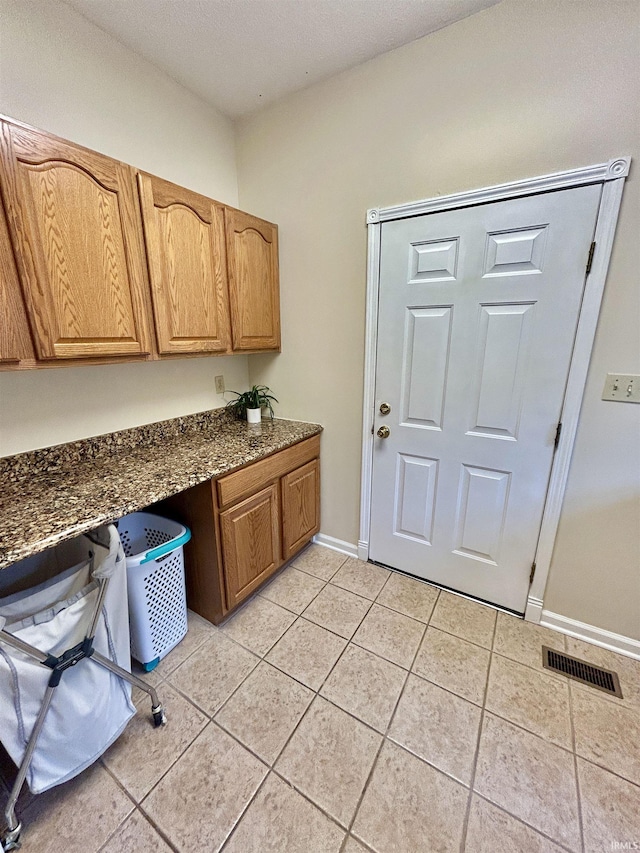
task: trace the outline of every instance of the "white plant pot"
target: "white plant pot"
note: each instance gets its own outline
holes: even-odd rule
[[[254,408],[256,409],[246,408],[246,418],[248,423],[256,424],[261,422],[261,408]]]

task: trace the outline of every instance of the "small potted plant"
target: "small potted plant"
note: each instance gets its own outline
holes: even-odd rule
[[[274,416],[272,402],[278,402],[277,398],[269,393],[271,389],[263,385],[255,385],[249,390],[241,393],[233,391],[229,392],[236,395],[235,399],[229,401],[226,406],[233,412],[238,419],[246,419],[248,423],[259,423],[261,420],[261,412],[263,407],[269,410],[271,419]]]

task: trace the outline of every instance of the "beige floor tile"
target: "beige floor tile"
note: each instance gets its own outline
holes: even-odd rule
[[[567,653],[572,656],[609,670],[617,671],[620,681],[623,698],[610,697],[613,702],[635,708],[640,710],[640,661],[616,653],[571,637],[567,637]],[[577,686],[578,682],[571,682]],[[587,690],[593,689],[585,686]]]
[[[17,777],[17,768],[13,761],[0,742],[0,797],[6,792],[7,798]],[[36,795],[32,794],[25,782],[21,789],[16,806],[16,812],[19,817],[32,801]],[[2,800],[1,805],[3,815],[6,800]],[[2,819],[0,816],[0,823]]]
[[[322,626],[347,639],[351,638],[365,616],[371,605],[369,600],[344,589],[328,584],[303,612],[304,618]]]
[[[285,782],[272,773],[268,778],[243,817],[225,848],[225,853],[291,853],[339,853],[345,832]]]
[[[322,698],[317,697],[293,735],[274,768],[326,812],[346,827],[351,821],[380,744],[381,737],[363,724]]]
[[[35,797],[29,807],[20,815],[24,827],[21,838],[25,852],[58,853],[62,848],[67,853],[93,853],[103,845],[133,809],[134,805],[101,764],[94,764],[74,779]]]
[[[435,627],[487,648],[491,648],[497,611],[492,608],[442,590],[430,620],[430,624]]]
[[[374,601],[390,575],[389,571],[383,568],[356,558],[348,558],[338,571],[333,577],[331,583]]]
[[[567,749],[572,749],[572,742],[568,685],[559,679],[497,655],[492,656],[486,702],[487,709]]]
[[[160,686],[163,682],[157,668],[146,673],[143,668],[136,662],[132,660],[132,674],[143,680],[148,685],[156,688],[160,701],[162,701],[160,696],[161,690]],[[132,686],[132,700],[136,705],[142,697],[146,697],[150,708],[151,706],[151,697],[144,691],[136,686]]]
[[[264,659],[314,690],[318,690],[336,662],[346,645],[346,641],[331,632],[304,619],[298,619],[267,655]]]
[[[468,853],[562,853],[562,848],[505,812],[477,796],[473,795],[464,850]]]
[[[142,816],[138,810],[131,815],[103,848],[100,853],[171,853],[171,849],[143,815]]]
[[[490,651],[442,631],[428,627],[413,667],[414,672],[432,682],[463,697],[478,705],[483,703],[490,657]]]
[[[543,671],[542,660],[542,645],[561,651],[565,651],[565,637],[560,633],[506,614],[498,612],[493,651],[511,659]],[[565,677],[557,674],[558,679]]]
[[[139,802],[160,779],[205,726],[209,719],[165,682],[162,691],[162,698],[167,716],[167,725],[155,728],[144,698],[141,698],[138,713],[129,723],[122,734],[103,756],[103,762],[134,799]]]
[[[294,566],[289,566],[272,580],[267,586],[259,591],[261,596],[297,614],[301,613],[311,602],[324,586],[324,581],[298,570]]]
[[[353,837],[349,836],[346,843],[344,848],[343,853],[368,853],[368,850],[358,841]]]
[[[407,669],[410,668],[425,630],[424,624],[394,611],[376,604],[373,605],[353,638],[353,642]]]
[[[470,785],[480,725],[481,708],[431,683],[410,674],[387,736],[413,753],[466,785]]]
[[[274,667],[262,662],[247,678],[216,716],[216,721],[268,764],[273,764],[292,732],[313,699],[313,692]]]
[[[350,644],[332,671],[320,692],[323,696],[382,733],[386,731],[407,675],[405,670],[357,646]]]
[[[154,822],[178,849],[185,850],[218,851],[233,828],[267,773],[269,769],[240,745],[214,723],[210,723],[144,801],[143,808]]]
[[[485,712],[474,786],[477,792],[556,841],[575,851],[580,849],[577,796],[573,754],[490,714]]]
[[[439,590],[423,582],[418,581],[396,572],[392,572],[386,584],[376,599],[378,604],[382,605],[422,622],[428,622],[438,597]]]
[[[640,715],[633,709],[618,705],[600,696],[599,692],[594,689],[589,690],[576,689],[571,684],[573,718],[577,754],[635,783],[640,786]]]
[[[584,835],[585,853],[598,853],[602,851],[614,849],[613,842],[633,842],[640,847],[640,788],[637,787],[602,769],[579,758],[578,767]]]
[[[232,616],[221,628],[222,632],[261,657],[265,655],[292,624],[296,617],[292,612],[260,596],[255,596],[239,611]]]
[[[292,565],[296,568],[306,572],[325,581],[329,581],[348,557],[344,554],[320,545],[310,544],[295,560]]]
[[[188,630],[186,635],[170,653],[161,660],[154,672],[161,678],[165,677],[185,660],[210,637],[218,632],[218,628],[192,611],[188,611]]]
[[[467,789],[394,744],[385,741],[353,826],[352,833],[379,853],[405,853],[423,851],[431,853],[459,853],[468,794]]]
[[[169,675],[169,681],[207,714],[213,715],[249,673],[260,662],[258,658],[219,632],[207,641],[188,659]]]

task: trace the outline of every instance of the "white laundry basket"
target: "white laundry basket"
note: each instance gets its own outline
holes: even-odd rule
[[[148,671],[154,669],[162,658],[177,645],[187,632],[187,613],[184,571],[183,545],[192,537],[189,529],[179,523],[149,513],[137,512],[121,518],[116,524],[126,557],[131,643],[131,655]]]

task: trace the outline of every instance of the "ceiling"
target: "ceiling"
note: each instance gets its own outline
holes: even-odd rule
[[[423,36],[495,4],[498,0],[63,0],[90,21],[230,117],[235,119],[289,94]]]

